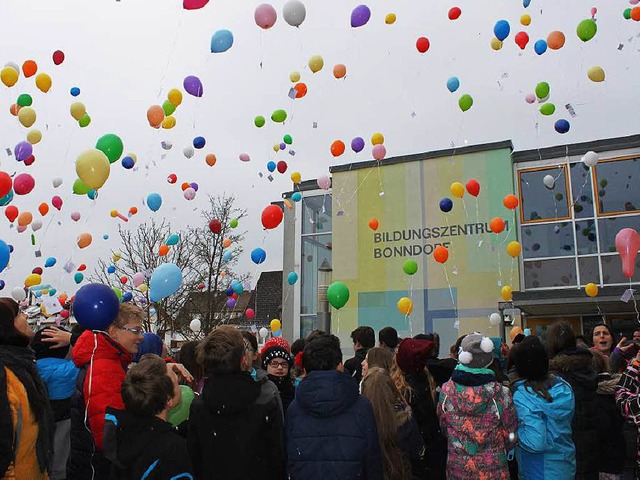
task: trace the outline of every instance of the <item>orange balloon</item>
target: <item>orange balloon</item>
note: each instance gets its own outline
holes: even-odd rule
[[[164,256],[168,254],[169,250],[169,246],[164,244],[159,247],[159,256]]]
[[[129,209],[129,214],[130,212],[133,216],[134,215],[138,213],[138,211],[137,207],[134,206]]]
[[[65,293],[60,293],[62,294],[58,295],[58,299],[61,305],[63,305],[67,302],[68,298],[68,295]]]
[[[640,21],[640,7],[634,7],[631,11],[631,19],[633,19],[635,21]]]
[[[490,221],[489,225],[492,232],[497,234],[501,233],[504,229],[505,227],[505,223],[503,219],[499,217],[495,217]]]
[[[18,225],[21,226],[27,226],[32,222],[33,218],[32,214],[30,212],[26,211],[21,213],[20,213],[17,218],[18,218]]]
[[[44,202],[39,205],[38,209],[41,215],[44,216],[48,213],[49,209],[49,207],[47,203]]]
[[[38,69],[36,62],[32,60],[28,60],[23,63],[22,69],[24,74],[26,78],[33,76],[37,71],[37,67]]]
[[[503,203],[505,207],[511,210],[513,210],[518,207],[519,203],[518,197],[512,194],[509,194],[504,197]]]
[[[379,223],[377,219],[375,218],[371,218],[368,223],[369,227],[370,228],[375,231],[376,230],[378,229],[379,225]]]
[[[307,93],[308,89],[306,84],[304,83],[298,83],[293,87],[296,92],[295,98],[300,98],[304,97]]]
[[[12,104],[9,109],[10,113],[14,116],[17,116],[19,111],[21,108],[20,106],[16,104]]]
[[[449,253],[447,248],[441,245],[439,245],[434,249],[433,254],[433,256],[435,260],[439,263],[444,264],[448,259]]]
[[[155,128],[159,128],[163,121],[165,116],[164,111],[161,106],[157,105],[153,105],[148,109],[147,114],[147,118],[150,125]]]
[[[565,43],[565,35],[560,31],[553,31],[548,35],[547,40],[547,44],[550,49],[555,50],[561,49]]]
[[[183,183],[182,183],[181,187],[182,191],[185,191],[186,189],[191,187],[190,183],[186,182],[185,182]]]
[[[334,157],[337,157],[343,154],[345,150],[345,144],[341,140],[337,140],[332,143],[331,148],[331,152]]]
[[[230,239],[229,238],[225,238],[222,243],[223,248],[228,248],[231,244],[232,243]]]
[[[213,154],[207,154],[205,158],[205,162],[210,166],[214,166],[216,164],[217,160],[216,156]]]
[[[86,232],[79,234],[77,241],[77,244],[80,249],[86,248],[88,246],[92,243],[92,237],[90,233]]]
[[[342,64],[338,64],[333,67],[333,74],[336,79],[339,79],[345,77],[346,73],[346,66]]]

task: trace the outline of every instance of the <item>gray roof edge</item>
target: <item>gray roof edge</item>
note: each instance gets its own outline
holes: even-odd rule
[[[514,163],[519,163],[551,159],[574,155],[582,155],[588,151],[592,150],[597,151],[611,151],[628,149],[633,148],[640,148],[640,135],[637,134],[628,136],[602,139],[576,143],[572,144],[559,145],[537,149],[518,151],[512,152],[512,158]]]

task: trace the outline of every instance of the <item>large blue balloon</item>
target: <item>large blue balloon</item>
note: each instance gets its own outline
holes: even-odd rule
[[[112,288],[106,285],[96,283],[92,283],[84,286],[77,291],[73,304],[73,314],[78,323],[84,327],[91,330],[106,330],[115,320],[118,314],[119,308],[119,300]]]
[[[161,207],[162,203],[162,197],[157,193],[152,193],[148,195],[147,200],[147,205],[151,210],[155,212],[156,211]]]
[[[226,29],[222,29],[214,33],[211,40],[211,53],[221,53],[225,52],[231,48],[234,40],[232,32]]]
[[[439,206],[441,211],[445,213],[447,213],[451,211],[453,207],[453,203],[451,199],[447,198],[444,198],[440,200]]]
[[[295,272],[290,272],[287,277],[287,281],[289,285],[293,285],[297,282],[298,278],[298,274]]]
[[[266,259],[266,251],[259,247],[254,249],[251,253],[251,259],[255,264],[259,264],[263,263]]]
[[[178,266],[172,263],[164,263],[155,269],[151,277],[150,284],[150,300],[156,302],[174,293],[180,288],[182,281],[182,272]]]
[[[9,262],[10,256],[10,249],[9,247],[4,241],[0,240],[0,272],[4,270],[5,269]]]
[[[447,82],[447,86],[448,90],[452,93],[456,91],[457,91],[460,86],[460,82],[458,78],[456,77],[450,77]]]
[[[510,32],[510,26],[507,20],[499,20],[494,27],[494,35],[498,40],[503,41],[509,36]]]

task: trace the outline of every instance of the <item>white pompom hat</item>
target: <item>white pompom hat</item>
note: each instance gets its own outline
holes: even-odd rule
[[[487,368],[493,361],[493,356],[494,344],[490,338],[477,333],[476,333],[465,336],[461,343],[458,358],[459,362],[469,368]]]

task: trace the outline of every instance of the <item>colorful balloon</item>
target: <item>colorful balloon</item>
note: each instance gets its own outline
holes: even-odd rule
[[[512,241],[507,245],[506,250],[509,255],[513,258],[514,258],[520,255],[521,251],[521,245],[520,243],[516,241]]]
[[[361,27],[368,23],[370,19],[371,15],[371,11],[369,7],[365,5],[360,5],[355,7],[351,14],[351,27],[356,28]]]
[[[157,302],[177,292],[182,283],[182,272],[178,266],[172,263],[164,263],[157,267],[152,274],[150,282],[150,300],[153,302]]]
[[[232,47],[234,40],[233,35],[231,31],[225,29],[221,29],[214,33],[211,39],[210,49],[212,53],[222,53],[228,51]]]
[[[637,231],[631,228],[624,228],[618,232],[615,238],[615,242],[616,250],[620,256],[622,265],[622,271],[624,276],[629,279],[632,279],[635,269],[635,263],[638,252],[640,248],[640,236]]]
[[[110,163],[116,162],[121,156],[123,152],[124,146],[122,140],[117,135],[113,134],[105,134],[97,141],[95,149],[102,151],[108,159]]]
[[[203,93],[203,86],[199,78],[196,76],[191,75],[186,77],[183,82],[183,86],[186,92],[195,97],[202,97]]]
[[[265,30],[271,29],[275,23],[277,19],[277,12],[271,5],[267,4],[262,4],[255,8],[254,14],[254,18],[256,25]]]
[[[283,212],[282,208],[276,205],[268,205],[263,211],[261,217],[262,224],[265,229],[274,229],[282,222],[283,218]]]
[[[284,5],[283,10],[283,17],[286,23],[290,25],[295,27],[299,27],[304,21],[306,17],[306,10],[305,6],[301,1],[297,0],[290,0]]]
[[[433,256],[435,261],[439,263],[443,264],[447,261],[449,256],[449,252],[447,248],[442,245],[437,245],[433,251]]]
[[[162,197],[157,193],[152,193],[147,196],[146,203],[149,209],[150,209],[155,212],[156,211],[161,207],[162,203]]]
[[[339,281],[335,281],[329,286],[327,290],[327,298],[329,302],[334,308],[339,309],[343,307],[348,302],[350,295],[349,289],[345,283]]]
[[[412,313],[413,305],[413,303],[411,299],[407,297],[402,297],[397,303],[397,307],[400,312],[404,315],[408,315]]]
[[[510,26],[508,21],[504,20],[500,20],[495,24],[493,32],[495,36],[499,41],[503,41],[509,36],[510,32]]]
[[[103,186],[110,174],[110,165],[108,157],[101,150],[95,149],[85,151],[78,156],[76,160],[76,172],[81,181],[89,187],[96,190]]]
[[[84,327],[91,330],[106,330],[115,320],[119,311],[119,301],[116,294],[109,286],[96,283],[92,283],[84,286],[77,291],[73,300],[73,313],[78,323]]]

